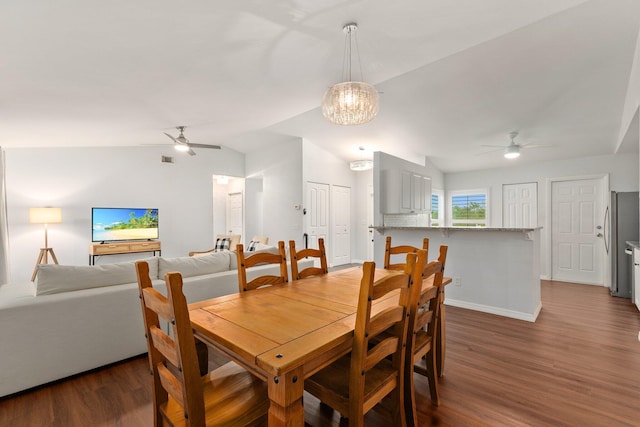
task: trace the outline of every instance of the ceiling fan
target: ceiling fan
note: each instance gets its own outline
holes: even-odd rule
[[[175,137],[165,132],[163,133],[166,135],[172,140],[174,141],[174,147],[176,150],[186,152],[192,156],[196,154],[191,147],[205,148],[216,149],[221,149],[220,145],[213,145],[192,143],[184,136],[184,132],[185,126],[177,126],[176,128],[180,133],[178,137]]]
[[[484,147],[498,147],[502,150],[504,150],[504,157],[508,159],[514,159],[520,156],[521,150],[525,148],[535,148],[550,147],[550,145],[536,145],[528,143],[526,144],[518,144],[513,140],[520,134],[516,131],[513,131],[508,134],[511,140],[507,146],[501,145],[481,145]],[[492,150],[488,152],[499,151],[500,150]]]

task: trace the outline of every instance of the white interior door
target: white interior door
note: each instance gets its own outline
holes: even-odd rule
[[[503,185],[503,227],[512,228],[530,228],[537,227],[538,223],[537,218],[537,183],[525,183],[521,184],[507,184]]]
[[[306,220],[306,227],[308,238],[308,247],[313,248],[318,248],[318,238],[323,238],[325,243],[325,247],[328,252],[331,243],[328,241],[329,225],[329,185],[320,183],[307,182],[306,187],[306,212],[305,216]]]
[[[333,245],[333,265],[340,265],[350,263],[350,226],[351,222],[350,203],[350,187],[332,186],[332,205],[333,231],[332,235]]]
[[[603,187],[602,179],[586,179],[567,181],[553,181],[551,188],[551,230],[552,262],[552,279],[556,280],[603,285],[603,245],[597,226],[602,225],[603,201],[602,191]]]
[[[228,193],[227,196],[226,206],[227,210],[226,215],[226,232],[229,234],[237,234],[242,235],[243,229],[243,196],[241,192],[235,192],[233,193]]]

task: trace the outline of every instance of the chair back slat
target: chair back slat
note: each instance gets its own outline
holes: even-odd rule
[[[171,321],[171,313],[168,300],[167,298],[155,289],[151,287],[141,290],[144,296],[146,307],[150,310],[154,312],[161,318],[167,321]]]
[[[289,245],[291,262],[292,280],[298,280],[309,276],[320,275],[328,273],[328,266],[326,258],[326,252],[323,238],[318,238],[318,249],[312,248],[307,248],[296,251],[295,245],[295,241],[291,240],[289,241]],[[320,261],[320,267],[311,266],[301,270],[298,267],[298,262],[307,257],[316,258]]]
[[[164,364],[160,364],[157,366],[159,378],[163,388],[167,391],[170,396],[178,402],[181,406],[185,407],[184,397],[185,393],[183,385],[179,378],[177,378]]]
[[[391,255],[395,255],[412,253],[416,253],[420,249],[414,246],[406,245],[392,246],[392,240],[391,236],[387,236],[385,244],[384,267],[385,269],[398,270],[404,270],[405,263],[391,263]],[[428,252],[429,244],[429,238],[423,238],[423,242],[422,249]]]
[[[238,278],[239,292],[243,292],[256,289],[266,285],[276,285],[288,282],[287,262],[285,249],[283,241],[278,241],[278,254],[268,253],[258,253],[245,257],[243,244],[239,244],[236,251],[238,270]],[[253,267],[266,264],[279,264],[280,276],[268,275],[259,276],[247,281],[247,269]]]
[[[161,353],[171,364],[175,366],[179,366],[180,360],[179,361],[178,349],[174,341],[163,331],[157,327],[152,327],[149,332],[151,336],[153,345],[155,349]]]

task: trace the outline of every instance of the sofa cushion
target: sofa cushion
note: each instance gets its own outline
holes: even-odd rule
[[[229,270],[230,260],[230,252],[214,252],[198,257],[193,257],[159,258],[158,279],[164,279],[165,273],[175,271],[180,272],[183,277],[188,277],[206,274],[216,273]]]
[[[87,266],[76,266],[52,264],[42,264],[38,266],[38,270],[36,290],[36,295],[43,295],[74,291],[91,288],[117,285],[138,282],[134,262],[123,262],[121,263]],[[143,259],[149,263],[150,275],[152,279],[158,276],[158,257]]]

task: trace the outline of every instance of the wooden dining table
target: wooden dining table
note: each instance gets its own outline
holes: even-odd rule
[[[362,267],[353,267],[274,286],[205,300],[188,305],[195,336],[267,382],[270,405],[268,420],[269,426],[304,426],[303,396],[304,380],[351,350],[360,282],[362,277]],[[436,338],[440,373],[444,362],[444,320]],[[399,272],[376,268],[375,279]],[[390,296],[374,306],[374,310],[380,310],[393,300]]]

